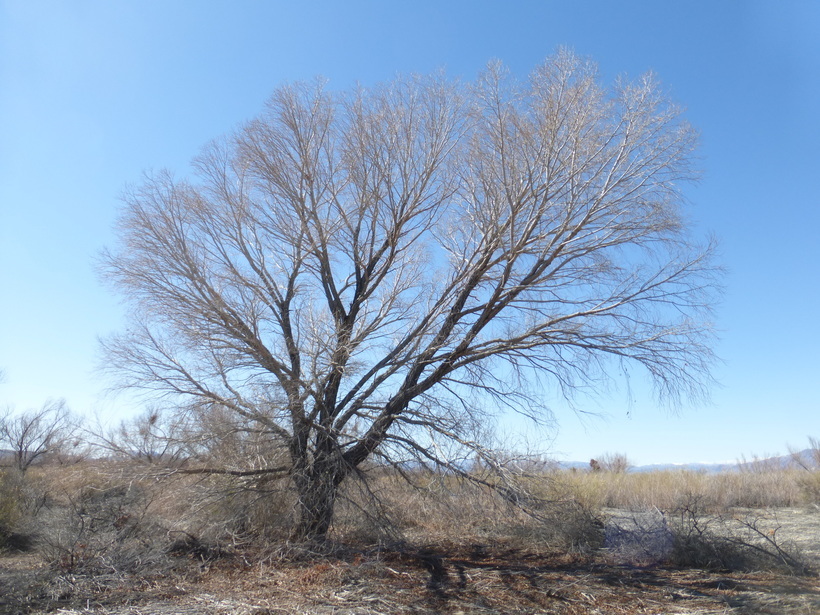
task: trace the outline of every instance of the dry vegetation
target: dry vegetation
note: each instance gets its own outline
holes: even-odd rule
[[[412,486],[395,474],[375,469],[367,482],[351,482],[339,507],[329,543],[289,543],[286,528],[292,527],[293,504],[280,489],[277,501],[262,497],[271,484],[238,490],[218,477],[175,474],[159,480],[160,466],[130,462],[81,461],[70,465],[34,465],[24,474],[8,469],[0,479],[0,532],[6,551],[0,558],[0,613],[282,613],[816,613],[820,608],[820,594],[813,571],[820,563],[820,531],[818,514],[820,473],[810,467],[778,468],[749,463],[742,471],[713,474],[679,471],[644,473],[537,469],[520,475],[515,499],[443,475],[414,473]]]
[[[640,473],[602,473],[580,472],[563,474],[560,479],[569,491],[590,507],[638,510],[655,507],[665,510],[675,510],[690,504],[696,498],[700,506],[712,511],[724,511],[734,508],[778,508],[820,503],[820,492],[816,483],[818,475],[799,468],[754,468],[741,466],[740,471],[713,473],[669,470]]]

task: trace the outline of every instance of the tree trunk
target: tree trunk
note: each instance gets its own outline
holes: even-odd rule
[[[337,456],[314,459],[311,469],[302,476],[295,479],[299,498],[298,506],[299,510],[299,520],[294,533],[294,538],[298,540],[323,540],[326,536],[332,523],[338,489],[345,475],[341,458]]]
[[[296,540],[319,541],[324,540],[332,524],[336,496],[338,487],[331,482],[320,480],[306,480],[307,486],[299,489],[299,520],[293,536]]]

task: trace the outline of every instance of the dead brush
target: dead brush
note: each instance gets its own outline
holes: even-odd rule
[[[413,544],[502,544],[535,552],[556,552],[589,553],[602,544],[603,525],[597,511],[576,498],[546,475],[524,474],[510,478],[510,484],[501,489],[476,483],[447,473],[419,472],[411,476],[384,475],[368,485],[367,492],[348,493],[349,501],[339,509],[344,512],[336,521],[334,535],[346,539],[366,538],[371,543],[395,544],[402,542]],[[378,500],[378,506],[372,503],[373,498]],[[377,518],[372,511],[380,512]]]
[[[0,469],[0,551],[27,551],[33,548],[39,525],[39,516],[48,499],[46,486],[43,482],[38,468],[34,471],[22,472],[16,468]]]
[[[41,517],[41,527],[37,540],[39,552],[55,571],[62,573],[100,575],[110,574],[115,575],[164,569],[169,563],[165,554],[165,533],[149,513],[150,494],[137,483],[124,484],[90,484],[75,492],[61,494],[61,499],[44,511]]]
[[[675,511],[669,515],[671,533],[675,541],[668,561],[677,566],[711,570],[746,571],[769,570],[801,575],[814,575],[814,571],[800,551],[792,544],[783,541],[778,535],[780,529],[776,513],[765,513],[758,510],[716,514],[705,512],[695,499],[687,506]]]

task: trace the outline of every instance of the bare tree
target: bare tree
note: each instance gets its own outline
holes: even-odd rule
[[[191,455],[189,451],[192,445],[190,441],[191,432],[185,424],[184,417],[163,415],[159,408],[150,408],[140,415],[123,421],[114,428],[107,427],[98,420],[96,425],[87,432],[88,438],[95,448],[115,457],[128,459],[149,464],[178,465]]]
[[[10,407],[0,414],[0,446],[8,448],[13,456],[14,464],[21,472],[25,472],[34,462],[46,456],[60,451],[65,448],[75,433],[77,424],[63,400],[47,401],[40,409],[19,413],[15,413]]]
[[[203,429],[228,425],[236,446],[253,449],[220,471],[288,477],[299,495],[299,537],[323,537],[329,529],[340,484],[370,458],[391,461],[413,458],[459,470],[458,456],[491,460],[491,451],[471,436],[493,414],[511,409],[535,418],[544,415],[542,388],[555,387],[567,396],[594,389],[628,363],[641,366],[652,378],[659,396],[674,402],[701,395],[709,381],[711,328],[708,315],[716,287],[711,244],[694,245],[682,214],[680,184],[691,179],[696,134],[649,76],[603,88],[592,63],[560,51],[520,84],[495,63],[473,84],[454,83],[441,76],[408,78],[336,95],[319,84],[280,87],[262,115],[231,136],[211,144],[195,161],[196,182],[176,180],[167,171],[150,176],[127,194],[119,225],[120,247],[104,255],[104,273],[134,306],[129,331],[106,342],[108,364],[128,385],[158,391]]]
[[[619,474],[625,473],[633,467],[627,456],[622,453],[613,453],[607,452],[594,461],[596,461],[598,471],[602,471]]]

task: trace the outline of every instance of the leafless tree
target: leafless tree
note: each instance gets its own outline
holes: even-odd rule
[[[609,452],[602,455],[596,460],[598,471],[602,471],[619,474],[625,473],[632,468],[632,464],[624,453],[609,453]]]
[[[107,427],[98,420],[97,425],[87,431],[87,438],[94,448],[112,456],[150,464],[159,463],[166,465],[177,465],[189,457],[191,431],[187,428],[183,417],[163,415],[158,408],[150,408],[138,416],[121,422],[115,428]]]
[[[228,429],[241,456],[229,456],[220,471],[287,477],[299,495],[298,536],[310,538],[327,534],[340,484],[370,459],[392,461],[413,458],[459,471],[458,454],[491,461],[491,451],[471,435],[493,415],[510,409],[537,418],[545,414],[543,389],[550,387],[571,398],[576,391],[592,391],[629,363],[646,369],[661,396],[674,402],[702,395],[709,382],[711,330],[709,316],[717,285],[711,243],[695,244],[681,210],[684,200],[679,186],[695,176],[691,163],[697,136],[650,76],[602,87],[594,64],[563,50],[535,70],[528,82],[516,82],[501,65],[492,64],[473,85],[449,81],[443,75],[403,78],[371,88],[331,94],[320,84],[279,87],[260,116],[229,137],[213,143],[195,160],[196,181],[177,180],[168,172],[155,173],[127,193],[119,226],[120,246],[102,257],[104,273],[133,306],[130,330],[105,342],[108,363],[127,385],[157,391],[206,432],[210,425]]]
[[[36,461],[48,455],[62,451],[71,441],[77,427],[76,422],[63,400],[47,401],[40,409],[17,413],[9,408],[0,414],[0,447],[9,449],[17,470],[24,472]]]

